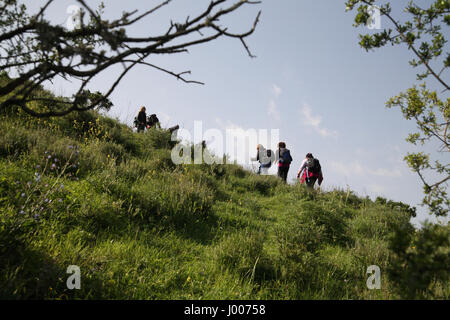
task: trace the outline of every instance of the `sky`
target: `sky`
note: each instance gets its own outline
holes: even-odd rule
[[[189,53],[149,57],[150,62],[177,72],[191,70],[190,80],[204,81],[205,85],[187,84],[157,70],[142,66],[137,67],[130,72],[111,96],[114,106],[108,114],[131,126],[140,106],[146,106],[148,114],[156,113],[165,128],[178,124],[193,134],[195,121],[201,121],[203,130],[218,129],[225,135],[226,129],[279,130],[279,140],[285,142],[294,160],[287,179],[293,183],[302,160],[309,151],[321,162],[324,178],[323,189],[339,188],[345,190],[349,188],[359,195],[374,199],[379,196],[417,206],[419,215],[412,222],[416,225],[431,217],[419,205],[423,197],[422,186],[418,176],[410,171],[403,160],[405,154],[419,150],[404,140],[415,128],[414,123],[404,120],[399,110],[385,108],[385,101],[414,85],[417,71],[408,64],[413,55],[405,46],[387,47],[368,53],[358,45],[358,34],[375,32],[365,27],[353,28],[354,12],[345,12],[345,0],[264,0],[258,5],[248,5],[224,19],[221,23],[234,32],[246,31],[251,27],[258,10],[262,12],[256,32],[245,40],[256,58],[250,58],[241,43],[236,39],[223,38],[188,49]],[[193,17],[207,7],[209,1],[174,0],[170,5],[164,7],[128,31],[130,35],[155,35],[166,31],[171,20],[183,22],[187,16]],[[156,5],[159,1],[119,1],[105,0],[105,14],[109,17],[119,17],[122,12],[137,9],[142,12]],[[75,1],[59,0],[48,9],[47,18],[57,23],[67,24],[69,5],[76,5]],[[121,70],[116,68],[101,75],[91,88],[97,90],[107,90],[107,83]],[[69,82],[55,82],[51,88],[57,94],[71,94],[74,89]],[[408,1],[392,1],[393,13],[400,13]],[[32,13],[45,1],[23,1]],[[381,28],[390,28],[389,22],[381,17]],[[94,6],[100,1],[86,1]],[[276,174],[275,165],[269,173]]]

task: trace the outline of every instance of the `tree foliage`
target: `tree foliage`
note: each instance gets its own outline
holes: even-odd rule
[[[150,62],[148,58],[157,55],[187,53],[190,47],[212,41],[220,37],[230,37],[240,41],[249,55],[253,57],[245,41],[254,31],[259,20],[260,11],[256,16],[252,26],[246,31],[241,33],[233,33],[225,26],[220,25],[220,19],[238,10],[245,5],[259,4],[259,1],[241,0],[231,3],[227,0],[213,0],[203,11],[194,17],[187,17],[184,21],[176,22],[170,21],[165,32],[160,34],[141,36],[129,35],[130,28],[147,18],[163,7],[168,6],[173,0],[166,0],[142,13],[136,10],[123,12],[121,16],[112,20],[105,19],[104,6],[94,9],[84,0],[76,0],[79,10],[74,17],[76,18],[72,28],[62,25],[57,25],[46,19],[45,13],[55,0],[47,0],[38,12],[29,15],[26,7],[17,0],[0,0],[0,72],[3,78],[10,77],[8,81],[2,81],[0,85],[0,112],[12,106],[18,106],[30,115],[39,117],[60,116],[76,111],[82,111],[94,108],[110,108],[112,105],[108,98],[129,71],[140,64],[168,74],[187,83],[203,83],[186,78],[190,71],[175,72]],[[44,85],[51,83],[58,77],[76,84],[78,89],[71,98],[42,95]],[[117,66],[123,69],[112,80],[112,84],[106,92],[91,92],[89,87],[97,76]]]
[[[388,266],[388,275],[393,281],[396,290],[401,297],[406,299],[442,298],[448,295],[448,287],[449,275],[448,268],[450,261],[450,227],[433,224],[426,224],[422,230],[415,230],[411,227],[396,228],[396,229],[390,241],[389,248],[392,252]],[[437,297],[436,292],[442,292]]]
[[[422,8],[411,1],[404,10],[408,18],[405,22],[398,21],[392,14],[392,9],[389,3],[380,4],[374,0],[350,0],[346,2],[347,11],[356,9],[357,13],[354,20],[354,27],[367,25],[373,18],[369,12],[370,8],[376,7],[381,16],[385,17],[391,28],[387,28],[366,34],[360,36],[360,46],[368,51],[383,47],[389,44],[393,45],[404,45],[413,52],[414,58],[408,61],[413,68],[421,68],[416,80],[421,82],[428,78],[433,80],[436,85],[436,90],[431,91],[425,82],[418,84],[394,97],[390,98],[385,105],[389,108],[396,107],[400,109],[405,119],[414,121],[417,126],[417,132],[413,132],[407,137],[407,141],[415,145],[430,146],[439,145],[433,156],[424,152],[408,153],[405,157],[405,161],[412,170],[417,173],[424,186],[424,195],[423,204],[429,208],[430,212],[438,216],[446,216],[449,210],[450,202],[447,192],[450,175],[450,164],[448,160],[450,133],[449,127],[450,119],[450,107],[448,75],[447,71],[450,66],[450,53],[446,51],[446,47],[450,21],[450,0],[436,0],[430,4],[428,8]],[[446,159],[443,164],[441,158]]]

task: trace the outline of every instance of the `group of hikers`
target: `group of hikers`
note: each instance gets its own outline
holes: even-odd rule
[[[278,162],[278,170],[277,175],[286,182],[290,166],[293,160],[289,149],[286,148],[285,142],[279,142],[276,154],[273,154],[272,150],[263,148],[265,147],[259,143],[257,146],[257,156],[251,160],[260,162],[257,174],[267,174],[268,170],[274,162]],[[321,166],[319,160],[313,157],[312,153],[307,153],[305,158],[301,164],[296,178],[300,180],[301,185],[305,183],[308,187],[312,188],[317,180],[319,187],[323,180],[323,176]]]
[[[250,160],[257,161],[260,163],[257,174],[267,174],[268,170],[274,162],[278,162],[278,170],[277,175],[286,182],[290,166],[293,160],[289,149],[286,148],[285,142],[279,142],[276,154],[273,154],[272,150],[264,148],[264,146],[260,144],[257,145],[257,157]],[[323,181],[323,177],[320,163],[318,159],[314,158],[311,153],[307,153],[305,158],[302,162],[296,178],[299,179],[301,184],[306,183],[307,186],[312,188],[317,180],[319,187]],[[134,124],[138,132],[142,132],[153,127],[161,128],[159,121],[155,113],[147,117],[145,106],[142,106],[138,114],[134,120]],[[171,132],[179,128],[179,125],[169,128]]]
[[[146,129],[148,129],[152,127],[155,127],[160,128],[160,125],[159,120],[156,115],[157,114],[153,114],[147,117],[146,113],[146,109],[145,106],[142,106],[137,116],[135,117],[134,122],[135,127],[136,127],[138,132],[142,132]]]
[[[142,132],[147,129],[147,130],[153,127],[160,129],[161,129],[161,126],[158,118],[156,114],[152,114],[149,116],[147,116],[146,111],[146,107],[142,106],[138,114],[134,119],[134,125],[137,129],[137,132]],[[168,129],[171,133],[176,130],[180,128],[179,127],[178,125],[168,128]]]

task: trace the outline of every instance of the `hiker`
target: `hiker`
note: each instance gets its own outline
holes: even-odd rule
[[[306,185],[311,188],[313,188],[316,181],[318,180],[318,185],[320,186],[323,180],[323,177],[320,163],[318,159],[314,158],[312,154],[308,153],[302,163],[300,169],[298,173],[297,178],[301,177],[300,182],[302,184],[306,182]]]
[[[250,160],[255,161],[259,161],[260,165],[257,174],[268,174],[268,170],[271,166],[273,161],[273,157],[272,150],[268,149],[265,149],[263,145],[259,144],[257,146],[257,154],[256,158],[253,158]]]
[[[285,182],[287,182],[288,170],[289,172],[290,165],[292,161],[293,160],[289,150],[286,148],[286,144],[283,142],[279,142],[278,147],[277,160],[278,158],[278,176],[282,178]]]
[[[147,125],[146,107],[142,106],[136,118],[135,119],[135,123],[138,132],[144,131]]]
[[[148,129],[154,126],[156,128],[161,128],[159,120],[156,114],[151,114],[147,119],[146,128]]]

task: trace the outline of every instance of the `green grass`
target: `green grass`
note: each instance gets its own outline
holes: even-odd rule
[[[167,131],[153,130],[144,134],[134,133],[126,126],[93,111],[54,119],[36,120],[21,114],[0,116],[0,298],[7,299],[396,299],[400,297],[386,273],[392,253],[389,244],[395,229],[409,228],[411,213],[406,206],[360,198],[348,191],[312,192],[299,185],[290,186],[271,176],[257,176],[235,165],[173,165],[169,152],[174,145]],[[382,273],[382,290],[368,290],[366,268],[374,264],[380,266]],[[69,290],[66,286],[68,265],[78,265],[81,270],[81,290]],[[435,293],[440,297],[449,297],[439,282]]]

